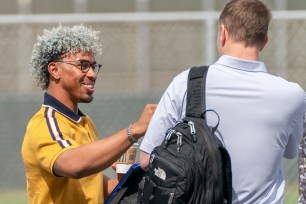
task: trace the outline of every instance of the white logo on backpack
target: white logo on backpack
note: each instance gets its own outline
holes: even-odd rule
[[[157,170],[155,167],[154,172],[155,175],[163,180],[167,179],[166,178],[166,173],[163,169],[162,170],[159,166]]]

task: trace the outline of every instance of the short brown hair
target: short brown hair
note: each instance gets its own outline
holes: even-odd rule
[[[272,17],[271,13],[267,6],[263,2],[259,0],[233,0],[227,3],[222,12],[219,19],[219,25],[224,25],[228,32],[230,37],[235,41],[244,42],[246,46],[262,46],[267,36],[268,31],[269,23]]]

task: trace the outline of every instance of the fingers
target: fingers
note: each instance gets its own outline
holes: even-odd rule
[[[116,162],[112,164],[111,167],[113,170],[116,170],[116,166],[117,162]]]
[[[157,104],[147,104],[145,107],[144,112],[143,110],[143,114],[145,114],[145,118],[143,119],[147,120],[145,122],[149,123],[150,120],[154,113],[157,106]]]
[[[157,104],[147,104],[145,107],[146,110],[147,108],[149,112],[153,114],[157,106]]]
[[[131,129],[131,133],[133,137],[138,139],[144,135],[147,129],[149,123],[154,113],[157,106],[157,104],[147,104],[144,108],[143,112],[142,113],[137,122],[132,124]]]
[[[150,121],[154,113],[157,106],[157,104],[147,104],[145,107],[143,112],[139,120],[138,121],[139,124],[143,125],[143,131],[145,132]]]

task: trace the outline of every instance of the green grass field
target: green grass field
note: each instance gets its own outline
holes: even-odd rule
[[[27,204],[27,200],[26,191],[22,189],[19,189],[15,190],[5,190],[0,192],[0,204]],[[293,204],[297,203],[298,193],[297,186],[290,185],[286,187],[285,199],[284,204]]]
[[[0,204],[27,204],[27,199],[26,190],[24,189],[18,189],[14,190],[1,190],[0,195]]]
[[[295,185],[287,185],[285,188],[285,195],[284,204],[296,204],[298,199],[298,187]]]

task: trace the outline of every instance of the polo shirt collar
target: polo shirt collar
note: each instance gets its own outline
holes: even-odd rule
[[[69,119],[77,123],[81,121],[81,117],[84,116],[86,116],[79,110],[78,109],[78,114],[76,114],[66,106],[58,100],[52,96],[50,95],[46,92],[44,95],[44,99],[43,106],[48,107],[50,107],[54,109],[58,112],[65,116]]]
[[[244,60],[230,56],[226,55],[224,55],[220,57],[216,63],[217,64],[222,65],[227,67],[244,71],[253,72],[266,72],[267,74],[267,70],[265,64],[262,62],[258,61]]]

